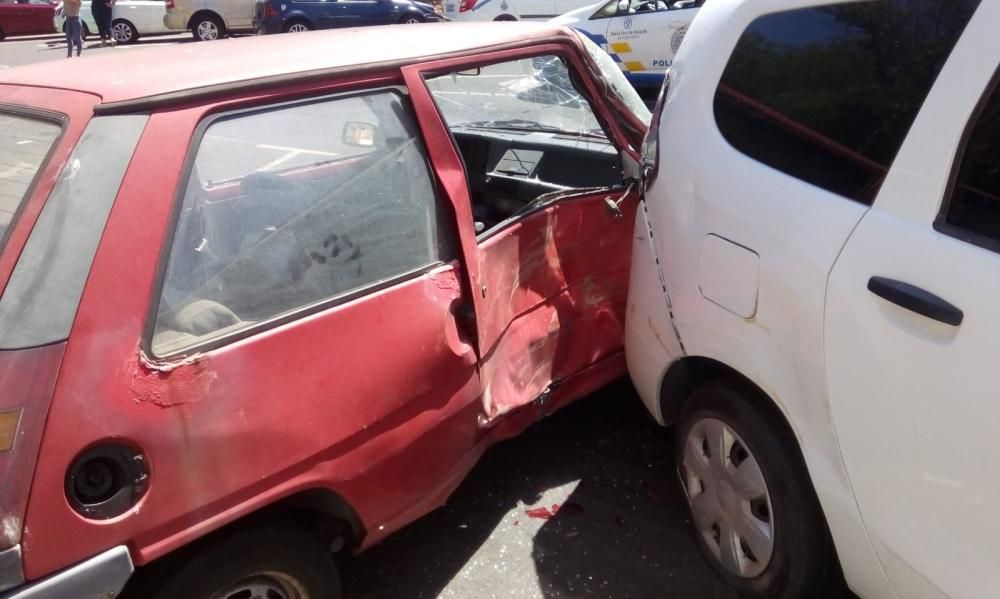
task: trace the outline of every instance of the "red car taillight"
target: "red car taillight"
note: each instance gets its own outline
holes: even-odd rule
[[[459,12],[464,12],[472,10],[475,6],[478,0],[461,0],[459,7]]]
[[[275,8],[272,3],[266,2],[263,6],[263,16],[266,18],[270,18],[278,16],[277,10]]]
[[[174,0],[166,0],[165,4],[166,8],[171,10],[175,8],[175,4]]]
[[[20,543],[23,519],[44,425],[66,343],[60,343],[32,349],[0,351],[0,515],[0,550]]]

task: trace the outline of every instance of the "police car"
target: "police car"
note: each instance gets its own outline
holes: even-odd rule
[[[608,0],[574,10],[552,20],[552,22],[575,28],[588,36],[612,56],[635,86],[652,86],[661,84],[665,72],[669,68],[687,30],[705,0]]]

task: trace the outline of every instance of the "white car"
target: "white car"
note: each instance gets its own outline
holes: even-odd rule
[[[546,20],[576,9],[591,2],[591,0],[444,0],[443,15],[451,20],[495,21]]]
[[[170,33],[174,33],[164,25],[165,4],[164,0],[117,0],[112,13],[112,33],[117,41],[121,43],[133,43],[143,36]],[[91,13],[91,4],[90,0],[83,0],[81,11],[84,38],[97,34],[98,30]],[[56,8],[54,20],[57,31],[64,31],[65,17],[63,11],[63,5],[61,1]]]
[[[632,83],[639,86],[660,85],[665,72],[670,67],[690,24],[706,0],[607,0],[571,11],[551,21],[555,23],[575,28],[588,36],[613,57]]]
[[[818,598],[842,576],[853,592],[866,599],[976,599],[1000,596],[1000,478],[996,476],[1000,411],[995,372],[1000,338],[1000,3],[993,0],[732,0],[705,4],[677,56],[644,148],[644,194],[635,226],[626,333],[627,362],[638,392],[658,422],[675,425],[677,460],[699,546],[717,574],[748,597]]]

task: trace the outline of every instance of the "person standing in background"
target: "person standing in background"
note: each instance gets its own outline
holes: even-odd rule
[[[91,9],[93,17],[98,27],[98,31],[101,41],[102,46],[115,43],[111,27],[113,6],[116,0],[92,0],[91,5]]]
[[[64,27],[67,45],[67,58],[72,57],[74,45],[76,48],[76,55],[80,57],[82,50],[82,24],[80,15],[82,0],[64,0],[63,5],[64,14],[66,18]]]

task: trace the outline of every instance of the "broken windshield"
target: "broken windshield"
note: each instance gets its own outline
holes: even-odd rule
[[[618,97],[637,119],[648,126],[651,120],[651,114],[646,104],[632,85],[625,77],[620,67],[611,56],[586,36],[577,32],[580,39],[588,53],[593,59],[609,87],[608,91]]]
[[[485,66],[471,71],[455,72],[429,79],[427,83],[448,123],[453,126],[521,131],[539,131],[585,137],[607,138],[588,102],[573,85],[568,67],[562,58],[550,55]]]

